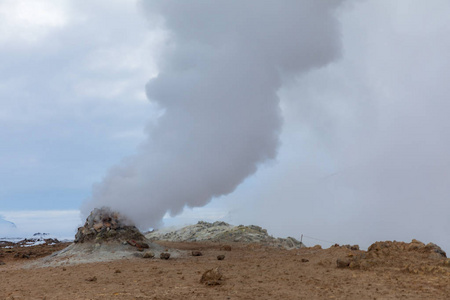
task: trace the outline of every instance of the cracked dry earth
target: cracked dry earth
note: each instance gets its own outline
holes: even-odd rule
[[[11,252],[4,254],[2,259],[6,264],[0,266],[0,299],[260,299],[449,299],[450,289],[449,260],[418,251],[399,251],[391,253],[384,248],[372,255],[364,256],[365,251],[354,250],[344,247],[332,247],[328,249],[308,248],[289,250],[270,248],[255,244],[229,244],[231,251],[219,243],[159,242],[163,247],[181,249],[186,254],[177,258],[164,260],[158,258],[146,259],[136,257],[108,262],[100,262],[54,267],[22,269],[25,264],[37,259],[39,255],[25,259],[10,257]],[[199,282],[203,272],[219,267],[222,276],[217,285],[206,285]],[[336,267],[336,259],[351,259],[361,257],[368,261],[364,268]],[[200,251],[202,256],[191,256],[192,250]],[[41,249],[37,252],[46,253],[54,249]],[[225,255],[225,259],[218,261],[217,255]]]

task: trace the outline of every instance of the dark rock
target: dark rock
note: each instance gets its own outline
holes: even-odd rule
[[[360,250],[359,245],[354,245],[349,248],[352,250]]]
[[[154,258],[155,254],[153,252],[149,251],[148,251],[144,253],[142,257],[145,258]]]
[[[0,265],[5,265],[5,262],[1,261],[0,260]]]
[[[218,255],[217,258],[219,260],[224,260],[225,256],[226,255]]]
[[[202,256],[202,252],[195,250],[194,250],[191,252],[192,256]]]
[[[170,257],[170,253],[166,252],[162,252],[160,255],[160,259],[163,259],[168,260]]]
[[[221,283],[222,276],[223,276],[221,271],[219,267],[216,267],[216,268],[205,271],[202,276],[200,280],[200,283],[202,283],[206,285],[220,285]]]
[[[84,280],[91,282],[96,282],[97,281],[97,277],[95,276],[91,277],[90,277]]]
[[[304,258],[302,258],[301,261],[303,263],[309,262],[309,260]]]
[[[351,261],[347,259],[337,259],[336,264],[337,262],[337,267],[340,268],[345,268],[349,267]]]

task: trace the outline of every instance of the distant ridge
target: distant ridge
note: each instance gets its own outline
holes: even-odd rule
[[[17,226],[12,222],[6,220],[2,217],[0,215],[0,228],[17,228]]]

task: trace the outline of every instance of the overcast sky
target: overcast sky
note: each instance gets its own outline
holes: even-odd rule
[[[450,52],[450,4],[446,1],[348,1],[336,9],[339,55],[326,64],[297,75],[278,90],[283,120],[277,158],[261,166],[232,193],[215,199],[203,208],[188,209],[181,216],[166,219],[167,225],[219,219],[238,224],[255,224],[265,227],[274,235],[298,237],[302,234],[331,242],[359,244],[366,247],[376,240],[408,240],[415,238],[427,242],[434,242],[450,251],[450,221],[448,217],[450,188],[449,91],[450,63],[447,57]],[[40,218],[31,218],[32,211],[42,211],[50,219],[69,219],[76,223],[74,216],[85,199],[91,196],[93,184],[101,181],[111,167],[133,153],[146,138],[145,129],[155,124],[163,113],[156,104],[147,99],[145,85],[158,74],[158,66],[170,39],[171,32],[155,25],[148,7],[137,1],[64,1],[2,0],[0,5],[0,212],[7,220],[28,224],[31,219],[48,231],[51,227]],[[305,239],[305,243],[314,245],[317,241]]]

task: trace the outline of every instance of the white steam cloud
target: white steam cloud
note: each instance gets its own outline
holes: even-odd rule
[[[234,1],[145,1],[142,6],[152,24],[162,24],[169,34],[169,42],[159,63],[159,76],[146,85],[147,97],[158,104],[163,112],[156,125],[148,126],[148,141],[141,145],[136,154],[110,170],[102,182],[94,187],[92,198],[83,205],[83,213],[87,214],[93,207],[108,206],[125,214],[143,228],[156,227],[167,212],[173,215],[180,213],[186,205],[191,207],[206,205],[212,198],[231,193],[247,177],[255,172],[259,165],[276,157],[282,121],[277,93],[284,84],[305,72],[328,64],[340,55],[340,39],[335,12],[341,1]]]

